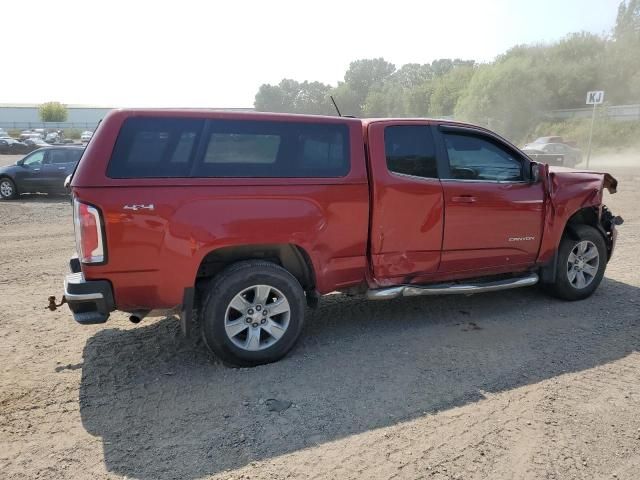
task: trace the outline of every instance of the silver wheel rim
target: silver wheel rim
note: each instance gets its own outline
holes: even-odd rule
[[[584,289],[592,283],[598,271],[599,263],[599,253],[597,248],[593,242],[585,240],[576,244],[571,251],[568,258],[567,267],[567,274],[569,282],[575,289]]]
[[[254,285],[243,290],[232,298],[225,312],[225,331],[227,336],[236,347],[248,351],[258,351],[272,346],[280,340],[289,326],[291,311],[289,303],[285,295],[277,288],[267,285]]]
[[[0,183],[0,194],[4,197],[8,197],[12,196],[13,192],[13,187],[12,185],[9,181],[5,180],[1,182]]]

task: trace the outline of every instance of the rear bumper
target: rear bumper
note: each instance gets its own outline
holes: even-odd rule
[[[79,268],[79,264],[76,257],[70,260],[70,266],[72,273],[66,275],[64,286],[64,296],[75,320],[81,324],[97,324],[106,322],[111,312],[115,310],[115,305],[112,288],[110,282],[103,280],[86,280]]]

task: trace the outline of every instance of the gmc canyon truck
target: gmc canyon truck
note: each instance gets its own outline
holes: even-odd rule
[[[604,188],[614,194],[617,183],[609,174],[554,168],[533,161],[512,144],[484,128],[450,121],[423,119],[372,119],[191,110],[116,110],[107,115],[93,136],[71,180],[77,253],[66,277],[64,298],[79,324],[104,323],[115,309],[128,313],[135,324],[146,316],[178,314],[185,334],[197,320],[206,345],[227,364],[249,366],[277,361],[292,348],[303,328],[305,305],[316,306],[319,296],[337,291],[365,295],[372,300],[422,295],[469,294],[542,284],[551,294],[570,301],[589,297],[601,282],[616,241],[616,225],[623,222],[603,205]]]

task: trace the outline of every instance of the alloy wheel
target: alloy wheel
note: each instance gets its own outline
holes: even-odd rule
[[[0,195],[5,198],[10,198],[14,193],[14,188],[12,184],[9,180],[4,180],[0,182]]]
[[[584,240],[577,243],[570,252],[567,263],[567,274],[569,282],[575,289],[583,289],[590,285],[593,281],[597,274],[599,265],[599,253],[595,244],[588,240]]]
[[[285,295],[277,288],[267,285],[254,285],[243,290],[234,296],[226,309],[224,325],[227,336],[236,347],[249,351],[257,351],[270,347],[280,340],[288,329],[291,313],[291,307]]]

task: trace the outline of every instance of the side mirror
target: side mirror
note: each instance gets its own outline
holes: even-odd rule
[[[18,166],[24,166],[24,159],[21,159],[16,162],[17,167]]]
[[[533,183],[537,183],[541,181],[541,165],[535,162],[531,162],[530,165],[530,182]]]

